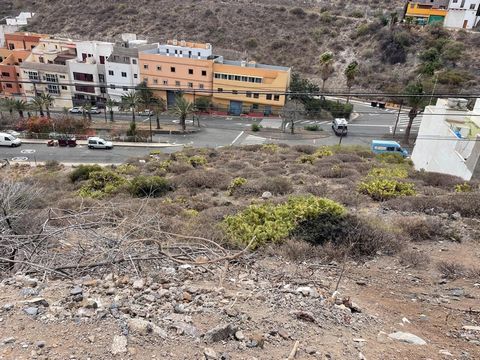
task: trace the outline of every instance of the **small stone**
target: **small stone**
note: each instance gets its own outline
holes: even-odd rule
[[[225,314],[230,317],[234,317],[238,316],[238,311],[234,309],[230,308],[226,308],[228,309],[225,309]]]
[[[180,314],[185,313],[185,308],[184,304],[176,304],[174,308],[174,312]]]
[[[455,212],[451,215],[452,219],[457,220],[461,219],[461,214],[459,212]]]
[[[449,357],[453,356],[449,351],[445,350],[439,350],[439,354],[440,354],[444,356],[449,356]]]
[[[228,324],[226,325],[220,325],[208,331],[204,336],[204,340],[208,343],[212,343],[220,341],[226,340],[235,334],[237,331],[236,327],[232,324]]]
[[[106,291],[106,295],[115,295],[116,292],[114,288],[108,288]]]
[[[127,320],[128,327],[132,332],[136,332],[142,335],[147,335],[152,334],[157,335],[163,339],[167,338],[167,333],[163,329],[149,321],[143,319],[137,318],[132,318]]]
[[[450,291],[450,295],[455,297],[459,297],[464,296],[464,289],[460,288],[455,288],[457,289],[453,289]]]
[[[272,197],[272,193],[268,191],[264,191],[266,192],[262,193],[262,199],[270,199]]]
[[[92,287],[97,286],[100,282],[99,280],[95,279],[87,279],[82,282],[82,285],[88,287]]]
[[[3,338],[2,343],[7,344],[14,343],[16,340],[17,339],[13,337],[9,337],[4,339]]]
[[[133,285],[133,289],[137,290],[141,290],[143,289],[145,285],[145,281],[142,279],[138,279],[134,281],[132,287]]]
[[[70,295],[72,295],[73,296],[82,294],[83,293],[83,289],[79,286],[75,286],[72,290],[71,288]]]
[[[362,286],[366,286],[367,284],[368,283],[364,280],[357,280],[356,283],[357,285]]]
[[[443,285],[448,283],[449,282],[445,279],[441,279],[437,282],[439,285]]]
[[[426,341],[415,335],[410,333],[402,332],[397,332],[387,335],[392,339],[397,340],[403,342],[416,345],[427,345]]]
[[[93,343],[95,340],[95,336],[93,335],[91,335],[87,337],[88,341],[91,343]]]
[[[97,309],[98,307],[98,303],[93,299],[86,299],[83,305],[86,309]]]
[[[155,296],[151,294],[147,294],[143,296],[143,299],[148,302],[153,303],[151,302],[155,302]]]
[[[476,326],[466,325],[467,326],[463,326],[462,329],[469,331],[471,331],[480,332],[480,326]]]
[[[218,358],[217,353],[211,348],[205,348],[204,351],[204,355],[206,360],[217,360]]]
[[[364,353],[359,352],[358,357],[359,360],[366,360],[366,357],[362,354]]]
[[[243,341],[245,338],[245,336],[241,330],[239,332],[238,330],[235,334],[235,339],[239,341]]]
[[[188,292],[183,292],[182,296],[184,301],[189,302],[193,301],[192,300],[192,295]]]
[[[39,348],[44,348],[46,346],[46,342],[44,341],[38,341],[34,344]]]
[[[29,304],[38,306],[49,307],[49,305],[48,301],[41,297],[39,297],[25,301],[26,304]]]
[[[308,346],[305,348],[305,352],[310,355],[313,355],[317,353],[317,349],[315,347],[311,346]]]
[[[79,302],[83,301],[83,295],[81,294],[76,294],[78,295],[74,295],[72,299],[75,302]]]
[[[422,321],[428,321],[428,319],[427,315],[423,314],[422,313],[419,317],[419,320]]]
[[[9,311],[13,309],[14,308],[14,304],[9,303],[4,305],[3,304],[3,308],[5,311]]]
[[[290,338],[290,334],[283,328],[279,328],[277,332],[279,336],[285,340],[288,340]]]
[[[259,334],[255,334],[251,336],[250,336],[249,340],[246,344],[247,347],[252,347],[250,348],[257,347],[264,348],[264,339],[263,335]]]
[[[113,355],[119,354],[128,352],[127,351],[127,337],[122,335],[121,336],[117,335],[115,335],[113,339],[111,347],[111,351]]]
[[[38,307],[28,307],[22,310],[28,315],[35,316],[38,314]]]
[[[304,286],[302,287],[298,287],[296,290],[296,292],[301,294],[304,296],[308,296],[317,297],[318,295],[317,291],[316,290],[311,288],[312,287]]]

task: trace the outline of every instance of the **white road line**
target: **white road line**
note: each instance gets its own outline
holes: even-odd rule
[[[231,144],[231,145],[235,145],[234,144],[244,133],[244,131],[241,131],[239,135],[235,138]]]
[[[349,124],[348,127],[377,127],[388,128],[391,126],[389,125],[385,125],[369,124]]]
[[[328,121],[324,121],[317,124],[321,125],[326,124],[331,122]]]

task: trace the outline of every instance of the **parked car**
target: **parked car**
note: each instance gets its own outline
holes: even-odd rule
[[[73,107],[68,110],[71,113],[81,113],[83,112],[81,107]]]
[[[92,114],[99,114],[102,112],[97,108],[99,107],[92,107],[89,112]]]
[[[144,110],[138,113],[141,116],[150,116],[154,114],[155,113],[151,110],[145,109],[147,110]]]
[[[407,150],[402,148],[400,144],[398,142],[387,140],[372,140],[371,147],[372,152],[376,154],[389,153],[395,153],[399,154],[403,157],[405,158],[409,155]]]
[[[348,123],[346,119],[342,118],[335,118],[332,122],[332,128],[334,132],[337,136],[346,136],[347,134],[348,127]]]
[[[0,144],[1,146],[5,146],[16,147],[21,145],[21,140],[17,138],[13,135],[6,133],[0,133]]]
[[[14,130],[6,130],[5,132],[16,137],[20,136],[20,133]]]
[[[109,141],[107,141],[101,138],[97,137],[89,137],[87,140],[89,150],[90,149],[112,149],[113,147],[113,143]]]

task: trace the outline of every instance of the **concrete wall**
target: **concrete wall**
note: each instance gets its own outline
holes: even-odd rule
[[[464,0],[459,0],[455,3],[451,0],[450,1],[448,13],[445,19],[444,26],[454,28],[465,28],[470,29],[474,27],[478,24],[480,18],[477,16],[477,12],[480,5],[480,0],[465,0],[462,8],[462,1]],[[473,9],[470,8],[473,6]],[[465,21],[467,22],[465,25]]]
[[[164,53],[168,56],[176,57],[189,58],[197,58],[195,59],[206,58],[212,55],[212,46],[209,44],[197,44],[179,41],[177,43],[175,46],[171,40],[166,44],[161,44],[159,47],[159,52]]]
[[[5,36],[6,34],[10,34],[18,31],[19,30],[19,26],[15,25],[7,25],[3,24],[1,25],[0,26],[0,48],[5,47],[6,47]]]
[[[130,90],[122,88],[125,87],[135,86],[139,84],[139,80],[140,74],[138,68],[138,60],[136,65],[132,64],[126,64],[111,62],[107,62],[105,66],[107,87],[107,92],[110,98],[116,101],[121,101],[121,96]],[[110,87],[111,84],[115,85],[115,90]],[[122,77],[122,72],[126,73],[126,77]],[[110,75],[109,71],[113,71],[113,75]],[[134,75],[137,75],[136,79]]]

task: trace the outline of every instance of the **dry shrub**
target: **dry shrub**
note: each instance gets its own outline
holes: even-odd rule
[[[227,173],[221,171],[210,169],[194,169],[196,170],[191,170],[181,175],[178,175],[172,178],[172,183],[179,187],[184,187],[192,189],[200,189],[204,188],[226,190],[230,182],[231,176]]]
[[[355,178],[360,178],[360,173],[356,170],[347,165],[342,165],[334,164],[336,165],[323,167],[318,169],[318,175],[325,178],[344,178],[348,177]]]
[[[225,164],[225,168],[229,169],[230,170],[236,171],[244,169],[248,166],[248,163],[238,160],[232,160]]]
[[[437,263],[437,270],[441,273],[442,277],[450,279],[457,279],[466,275],[467,271],[467,269],[461,264],[451,261],[441,261]]]
[[[361,162],[365,161],[363,158],[358,155],[354,153],[337,153],[332,156],[332,159],[336,159],[339,160],[344,163],[348,163]]]
[[[369,203],[372,200],[368,196],[354,191],[350,191],[348,190],[339,190],[333,191],[328,194],[328,197],[348,207],[358,207],[363,204]]]
[[[94,199],[88,198],[84,198],[76,196],[72,196],[74,197],[61,197],[58,201],[56,205],[57,208],[62,209],[68,210],[77,211],[83,208],[90,208],[95,206],[96,202]]]
[[[403,211],[418,212],[432,212],[441,213],[445,212],[451,214],[457,212],[466,217],[480,217],[480,206],[477,205],[480,203],[480,193],[473,192],[475,193],[454,193],[442,196],[428,196],[406,197],[388,200],[384,204],[384,208]]]
[[[288,259],[292,261],[301,262],[307,260],[320,258],[325,255],[322,249],[306,242],[292,239],[289,239],[279,245],[276,244],[270,245],[266,251],[272,256],[280,256],[284,258]]]
[[[303,187],[303,192],[316,196],[320,197],[324,197],[328,195],[330,190],[327,184],[328,183],[322,182],[324,183],[313,184],[309,184]],[[336,199],[331,199],[334,200]]]
[[[404,251],[400,253],[399,257],[400,263],[404,266],[411,267],[419,269],[426,269],[430,262],[430,257],[425,253],[413,250],[407,250],[409,251]]]
[[[463,183],[464,181],[462,178],[451,175],[433,172],[417,171],[411,173],[411,178],[422,180],[424,184],[428,186],[439,187],[449,189],[454,189],[455,185]]]
[[[259,144],[255,144],[253,145],[245,145],[240,147],[241,150],[246,151],[252,152],[256,152],[260,150],[261,150],[263,145]]]
[[[438,219],[429,217],[427,218],[419,216],[409,216],[396,219],[396,223],[411,239],[411,240],[416,242],[434,240],[450,240],[459,241],[460,239],[453,230],[446,227],[442,221]]]
[[[309,155],[314,154],[317,149],[317,147],[313,145],[304,144],[306,145],[304,145],[302,144],[298,145],[293,146],[293,149],[298,152],[300,153],[309,154]]]
[[[291,181],[287,177],[279,176],[274,177],[264,177],[259,179],[253,182],[261,193],[266,191],[270,192],[275,195],[282,195],[291,193],[293,191],[293,187]]]
[[[177,162],[175,161],[171,163],[168,168],[168,171],[174,174],[183,174],[192,169],[192,166],[184,162]]]

